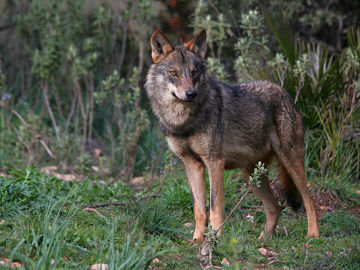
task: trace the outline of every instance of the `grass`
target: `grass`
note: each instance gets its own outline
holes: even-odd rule
[[[186,227],[185,223],[193,223],[192,204],[187,182],[182,170],[176,171],[168,175],[162,184],[155,181],[149,192],[133,193],[124,185],[103,186],[88,179],[78,184],[66,183],[42,174],[34,167],[28,167],[22,171],[13,171],[11,177],[0,177],[1,218],[0,233],[0,259],[6,258],[21,263],[25,269],[87,269],[94,263],[107,263],[110,269],[146,269],[149,265],[162,269],[199,269],[198,245],[189,241],[192,235],[193,225]],[[359,269],[360,251],[358,245],[360,238],[360,225],[358,213],[351,206],[359,207],[350,202],[341,209],[336,209],[332,212],[323,212],[320,221],[321,238],[317,239],[306,239],[307,224],[304,213],[295,213],[287,208],[283,211],[275,236],[269,241],[256,240],[264,225],[265,215],[258,199],[250,193],[224,227],[224,231],[219,245],[214,249],[213,262],[217,266],[225,256],[230,262],[230,269],[254,268],[283,269]],[[226,212],[228,213],[243,192],[243,186],[237,177],[238,171],[226,172]],[[86,210],[82,206],[107,201],[119,202],[119,205]],[[260,255],[259,247],[275,253],[270,256]],[[143,196],[151,194],[152,190],[159,190],[159,196]],[[246,218],[247,215],[253,216],[253,220]]]

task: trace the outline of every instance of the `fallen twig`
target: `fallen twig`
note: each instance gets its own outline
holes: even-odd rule
[[[91,205],[86,205],[82,206],[83,209],[90,208],[98,208],[102,207],[113,206],[126,205],[134,202],[111,202],[111,201],[109,202],[99,203]],[[156,193],[155,193],[144,196],[139,197],[135,202],[138,202],[144,199],[155,197],[161,194],[160,192]]]
[[[114,206],[125,205],[129,203],[130,202],[110,202],[112,201],[109,202],[99,203],[91,205],[86,205],[81,207],[84,208],[98,208],[110,206]]]
[[[305,256],[303,265],[304,265],[305,267],[308,256],[308,248],[310,247],[309,243],[315,238],[311,238],[305,245]]]
[[[220,226],[216,231],[216,233],[222,229],[222,228],[230,217],[231,217],[234,212],[238,207],[242,201],[248,194],[251,190],[251,187],[248,187],[248,188],[244,194],[237,203],[228,215]]]
[[[103,218],[105,217],[101,214],[101,213],[96,210],[97,209],[86,207],[88,208],[84,208],[81,210],[85,212],[90,211],[96,213],[97,215]]]

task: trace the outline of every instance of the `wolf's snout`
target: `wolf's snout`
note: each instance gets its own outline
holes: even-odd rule
[[[197,91],[195,90],[187,90],[185,93],[187,98],[190,100],[194,99],[197,95]]]

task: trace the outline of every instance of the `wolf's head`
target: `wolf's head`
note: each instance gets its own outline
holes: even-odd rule
[[[206,33],[204,29],[191,40],[174,48],[172,46],[161,31],[156,31],[152,34],[150,42],[152,50],[152,57],[154,64],[149,72],[147,85],[149,83],[149,79],[151,79],[151,84],[156,84],[158,91],[167,91],[162,93],[162,99],[174,99],[174,101],[185,102],[192,102],[196,100],[201,93],[199,93],[199,89],[205,79],[206,73],[206,68],[204,59],[206,52]]]

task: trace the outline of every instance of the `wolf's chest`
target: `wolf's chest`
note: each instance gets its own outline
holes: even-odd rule
[[[213,140],[210,135],[205,132],[200,132],[202,133],[197,133],[185,138],[172,136],[167,136],[166,138],[169,146],[172,151],[179,157],[184,157],[188,155],[194,155],[201,158],[201,159],[206,158],[210,155],[215,146]]]
[[[225,168],[229,169],[238,168],[245,168],[255,160],[263,158],[270,150],[270,146],[268,142],[264,143],[259,143],[262,145],[260,149],[251,142],[248,141],[237,134],[231,134],[234,136],[230,139],[226,135],[222,138],[218,137],[214,134],[205,132],[200,133],[197,133],[192,136],[185,138],[181,138],[172,136],[168,136],[167,139],[170,149],[180,158],[182,158],[190,155],[205,162],[208,160],[219,157],[225,161]]]

